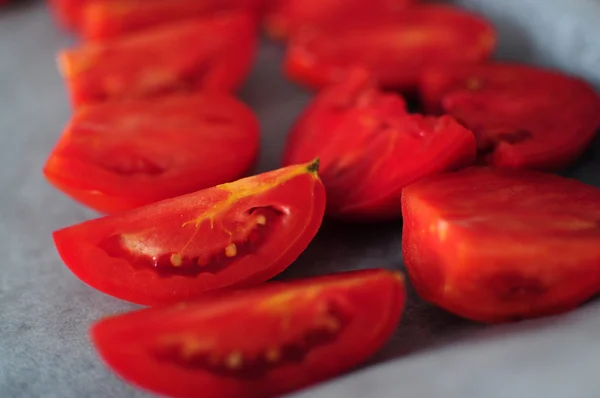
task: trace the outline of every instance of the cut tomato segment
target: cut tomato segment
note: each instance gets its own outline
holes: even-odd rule
[[[403,231],[403,253],[406,266],[412,281],[420,295],[425,299],[463,317],[484,322],[503,322],[558,313],[572,309],[598,293],[600,286],[600,190],[577,181],[533,171],[479,168],[471,168],[458,172],[435,176],[404,188],[402,202],[404,222]]]
[[[476,146],[473,134],[449,117],[433,118],[407,114],[403,99],[398,95],[381,92],[369,74],[358,67],[340,82],[322,91],[303,113],[289,137],[283,160],[284,164],[292,164],[304,162],[318,156],[321,160],[321,176],[327,190],[327,213],[333,217],[363,221],[371,221],[395,218],[401,215],[400,203],[401,191],[404,186],[428,175],[471,165],[476,160]]]
[[[254,56],[256,45],[256,23],[251,14],[239,11],[210,17],[193,19],[139,32],[122,38],[100,43],[88,43],[79,48],[62,51],[59,56],[60,70],[67,83],[74,106],[111,100],[127,100],[203,90],[233,91],[238,87],[248,72]]]
[[[226,94],[213,93],[163,97],[157,99],[107,103],[83,107],[77,110],[47,162],[44,172],[49,181],[61,190],[82,203],[101,212],[110,213],[127,210],[164,199],[185,194],[241,178],[251,170],[257,157],[259,145],[259,128],[257,119],[248,107],[236,99]]]
[[[225,10],[235,10],[240,9],[259,13],[261,6],[262,0],[89,0],[82,12],[82,35],[89,40],[102,40],[112,38],[147,28],[170,23],[196,16],[198,17]]]
[[[91,331],[93,343],[106,363],[123,378],[141,387],[157,393],[182,398],[201,396],[205,398],[272,397],[333,377],[358,365],[370,357],[390,338],[400,319],[405,303],[404,281],[402,275],[384,270],[367,270],[330,275],[284,283],[273,283],[248,290],[208,296],[195,302],[180,306],[149,309],[105,319],[95,324]]]
[[[308,245],[320,227],[325,207],[325,193],[316,171],[318,162],[296,165],[160,202],[119,214],[90,221],[54,232],[54,239],[59,253],[66,264],[82,281],[103,292],[128,301],[148,305],[186,300],[216,289],[252,285],[272,278],[292,263]]]
[[[274,0],[266,13],[264,24],[267,33],[272,39],[285,40],[297,32],[308,28],[323,27],[334,29],[342,29],[349,25],[353,26],[357,24],[379,23],[389,18],[391,14],[398,13],[417,0],[373,0],[369,1],[359,0]]]
[[[475,133],[483,162],[499,167],[528,168],[552,171],[562,168],[576,160],[589,145],[600,125],[600,99],[591,87],[581,80],[552,71],[531,66],[500,63],[484,65],[430,70],[423,76],[421,95],[426,107],[432,112],[443,112],[454,116]]]
[[[350,67],[356,65],[363,65],[373,72],[380,83],[387,87],[405,90],[411,90],[417,87],[423,69],[434,66],[440,67],[476,63],[486,60],[495,49],[495,32],[491,25],[481,18],[458,9],[440,5],[421,5],[393,14],[383,20],[370,23],[362,22],[356,26],[348,25],[344,29],[334,28],[309,29],[297,33],[291,40],[287,51],[284,68],[287,75],[293,80],[313,88],[320,88],[334,81]]]

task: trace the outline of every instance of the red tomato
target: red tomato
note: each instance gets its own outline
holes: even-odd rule
[[[427,118],[420,115],[407,115],[404,102],[398,95],[381,92],[365,70],[355,69],[344,80],[322,91],[303,113],[289,137],[284,156],[284,164],[299,163],[318,156],[321,160],[321,176],[327,190],[327,211],[329,215],[340,218],[364,221],[370,221],[395,218],[401,216],[400,201],[401,191],[404,186],[428,175],[469,165],[476,160],[476,146],[473,134],[449,117]]]
[[[267,33],[271,38],[280,40],[287,39],[293,34],[303,29],[317,27],[342,28],[350,24],[373,22],[377,23],[405,8],[417,0],[373,0],[369,1],[359,0],[274,0],[267,11],[264,22]]]
[[[600,288],[600,190],[577,181],[533,171],[479,168],[471,168],[459,172],[436,176],[416,183],[404,189],[402,203],[404,220],[403,233],[403,248],[404,260],[412,281],[420,295],[425,299],[463,317],[484,322],[503,322],[558,313],[572,309],[596,294]]]
[[[80,26],[81,12],[83,6],[90,0],[48,0],[54,14],[60,24],[65,28],[71,30],[78,30]]]
[[[106,103],[79,108],[76,112],[49,158],[44,170],[46,178],[58,188],[77,200],[99,211],[109,213],[118,212],[238,179],[251,170],[257,157],[259,142],[259,128],[257,119],[248,107],[234,98],[224,94],[207,94],[185,95],[127,102]]]
[[[296,165],[138,208],[131,211],[90,221],[55,232],[54,239],[59,253],[70,270],[87,284],[107,294],[136,303],[149,305],[187,300],[212,290],[230,287],[247,286],[268,280],[288,267],[307,246],[320,227],[325,207],[325,193],[316,171],[318,162]]]
[[[363,23],[355,27],[350,25],[342,29],[311,29],[300,32],[291,39],[285,59],[285,72],[291,79],[314,88],[320,88],[334,81],[350,67],[358,64],[368,67],[382,84],[387,87],[409,90],[416,88],[423,69],[433,66],[445,66],[478,63],[487,59],[495,48],[495,33],[493,28],[483,19],[458,9],[440,5],[423,5],[413,7],[401,12],[393,14],[381,22]]]
[[[560,169],[576,160],[591,142],[600,124],[600,99],[591,87],[581,80],[552,71],[530,66],[498,63],[450,69],[432,70],[425,74],[421,86],[421,94],[424,102],[429,110],[435,112],[443,111],[454,116],[475,133],[482,159],[486,163],[499,167],[528,168],[552,171]]]
[[[234,12],[210,17],[196,18],[144,31],[118,39],[100,43],[89,43],[78,48],[64,51],[59,54],[60,70],[67,83],[74,105],[112,100],[125,100],[183,92],[191,92],[203,89],[233,91],[239,86],[251,67],[256,47],[256,23],[250,14],[243,12]]]
[[[83,10],[82,17],[82,35],[89,40],[94,40],[112,38],[150,27],[188,18],[192,16],[202,16],[219,11],[235,9],[246,9],[250,11],[259,11],[262,0],[89,0]]]
[[[106,363],[124,379],[153,392],[179,398],[201,397],[205,398],[272,397],[331,378],[360,364],[382,347],[396,328],[402,314],[405,300],[403,275],[383,270],[365,270],[284,283],[273,283],[249,290],[211,296],[189,304],[163,308],[153,308],[105,319],[95,324],[91,331],[93,343]]]

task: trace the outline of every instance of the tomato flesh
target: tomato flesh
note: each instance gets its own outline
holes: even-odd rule
[[[295,33],[308,28],[323,27],[339,29],[351,24],[372,22],[376,23],[389,18],[390,14],[397,13],[417,0],[376,0],[372,1],[356,0],[305,0],[301,1],[289,0],[275,0],[267,10],[264,23],[267,34],[273,39],[286,40]]]
[[[74,49],[62,51],[59,56],[60,69],[69,89],[72,102],[75,106],[112,100],[127,100],[161,96],[176,93],[185,93],[209,90],[233,91],[240,85],[250,68],[256,48],[256,23],[251,14],[239,11],[192,19],[146,30],[105,42],[88,43]]]
[[[405,302],[404,284],[402,275],[384,270],[367,270],[330,275],[284,283],[271,283],[256,288],[208,297],[184,305],[149,309],[105,319],[95,324],[91,331],[94,344],[106,363],[124,379],[153,392],[181,398],[201,396],[207,398],[272,397],[316,383],[351,369],[368,358],[388,340],[399,322]]]
[[[414,285],[423,298],[463,317],[482,322],[503,322],[558,313],[572,309],[598,293],[600,286],[600,190],[577,181],[535,171],[481,168],[470,168],[459,172],[435,176],[406,187],[403,192],[402,203],[404,221],[402,246],[405,264]]]
[[[374,21],[370,24],[364,22],[356,26],[349,25],[344,29],[311,29],[299,32],[292,38],[286,54],[284,70],[291,79],[310,87],[318,89],[334,81],[350,67],[357,65],[363,65],[371,70],[381,84],[387,87],[410,91],[417,88],[423,70],[435,66],[439,67],[477,63],[484,61],[490,56],[495,47],[495,31],[487,22],[476,16],[455,8],[439,5],[423,5],[413,7],[398,13],[393,14],[381,21]]]
[[[308,164],[296,165],[251,177],[102,218],[86,222],[54,232],[55,244],[65,264],[85,283],[107,294],[136,303],[149,305],[187,300],[212,290],[251,285],[268,280],[282,271],[293,262],[308,245],[319,229],[325,208],[325,192],[316,171],[318,163],[312,162]]]
[[[171,23],[195,16],[202,16],[220,11],[242,9],[250,11],[260,11],[260,2],[256,0],[91,0],[85,5],[82,15],[82,36],[89,40],[104,40],[120,36],[151,27]]]
[[[404,186],[428,175],[463,167],[472,164],[477,156],[474,135],[449,117],[433,118],[407,114],[404,101],[399,95],[381,92],[372,78],[365,70],[358,68],[352,70],[343,80],[322,91],[301,116],[288,139],[283,161],[285,165],[304,162],[318,156],[321,161],[321,176],[327,190],[327,213],[332,217],[361,221],[372,221],[398,218],[401,214],[400,203],[401,191]]]
[[[163,97],[150,100],[135,100],[128,102],[111,102],[84,107],[77,110],[44,167],[45,175],[56,187],[87,206],[105,213],[112,213],[127,210],[164,199],[189,193],[243,177],[253,166],[257,157],[259,144],[259,123],[251,110],[241,102],[227,94],[214,93]]]
[[[454,116],[467,127],[473,130],[476,135],[482,162],[498,167],[535,169],[549,171],[558,170],[574,162],[590,144],[600,126],[600,98],[588,84],[580,80],[553,71],[530,66],[504,63],[494,63],[485,65],[431,70],[424,75],[421,87],[421,96],[427,108],[432,112],[443,112]]]

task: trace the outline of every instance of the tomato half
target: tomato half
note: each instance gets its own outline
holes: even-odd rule
[[[127,210],[164,199],[189,193],[238,179],[251,170],[257,157],[259,146],[259,121],[245,104],[226,94],[204,94],[169,96],[155,99],[107,103],[78,108],[45,165],[44,172],[49,181],[68,195],[88,206],[102,212],[111,213]]]
[[[105,362],[124,379],[153,392],[179,398],[203,397],[207,398],[272,397],[333,377],[360,364],[382,347],[396,328],[404,308],[405,296],[403,275],[383,270],[366,270],[325,276],[285,283],[270,283],[257,288],[209,297],[185,305],[147,309],[102,320],[94,325],[91,332],[93,342]]]
[[[260,11],[261,0],[89,0],[83,10],[82,17],[82,24],[81,34],[88,40],[102,40],[128,34],[143,29],[173,22],[195,16],[201,16],[225,10],[243,9],[254,12]]]
[[[600,189],[572,180],[553,175],[523,170],[471,168],[458,172],[435,176],[404,188],[402,202],[404,220],[403,235],[403,251],[405,264],[418,293],[425,299],[461,316],[483,322],[503,322],[558,313],[572,309],[598,293],[600,284]]]
[[[487,59],[495,48],[495,31],[489,23],[479,17],[458,9],[441,5],[424,5],[412,7],[402,12],[395,13],[381,21],[374,21],[370,24],[362,23],[356,26],[348,25],[344,29],[334,28],[311,29],[299,32],[292,37],[286,54],[284,70],[288,77],[298,82],[317,89],[334,81],[351,66],[362,65],[369,68],[384,86],[404,90],[411,90],[416,88],[423,70],[428,67],[458,65],[478,63]]]
[[[325,192],[317,173],[318,162],[296,165],[138,208],[131,211],[86,222],[54,232],[55,243],[61,257],[74,274],[87,284],[107,294],[136,303],[149,305],[187,300],[212,290],[230,287],[248,286],[268,280],[282,271],[294,261],[308,245],[320,227],[325,207]]]
[[[274,39],[285,40],[300,30],[317,27],[342,28],[350,24],[365,23],[377,23],[404,9],[417,0],[373,0],[369,1],[359,0],[273,0],[267,10],[264,22],[267,35]]]
[[[485,65],[431,70],[424,75],[421,87],[421,96],[428,109],[433,112],[444,112],[452,115],[475,133],[483,162],[499,167],[528,168],[552,171],[560,169],[576,160],[591,142],[600,126],[600,98],[588,84],[578,79],[553,71],[531,66],[502,63],[494,63]]]
[[[318,156],[321,161],[321,176],[327,190],[327,213],[333,217],[362,221],[372,221],[397,218],[401,215],[400,203],[401,191],[404,186],[428,175],[470,165],[476,160],[476,144],[472,133],[460,125],[450,117],[432,118],[407,114],[404,101],[399,95],[381,92],[374,81],[365,70],[358,68],[351,71],[342,81],[323,90],[303,113],[288,138],[283,161],[285,165],[304,162]]]
[[[203,89],[233,91],[239,86],[251,67],[256,47],[256,23],[251,14],[240,11],[193,19],[147,30],[105,42],[87,43],[78,48],[62,51],[59,55],[59,64],[61,72],[68,85],[73,104],[77,106],[86,103],[95,103],[110,100],[126,100],[177,93],[198,91]]]

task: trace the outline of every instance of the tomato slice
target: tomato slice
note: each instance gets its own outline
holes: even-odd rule
[[[373,0],[369,1],[359,0],[274,0],[266,13],[264,23],[267,35],[276,40],[286,40],[300,30],[317,27],[323,27],[339,29],[351,24],[379,23],[393,14],[405,9],[409,5],[417,0]]]
[[[61,190],[82,203],[101,212],[112,213],[127,210],[164,199],[189,193],[243,177],[253,166],[259,150],[259,121],[245,104],[226,94],[212,93],[207,94],[182,95],[127,102],[112,102],[84,107],[77,110],[47,162],[44,171],[48,180]]]
[[[373,79],[365,70],[358,68],[352,70],[342,81],[322,91],[300,117],[287,142],[283,163],[290,164],[304,162],[318,156],[321,160],[321,176],[327,190],[327,213],[332,217],[361,221],[372,221],[398,218],[401,214],[400,203],[401,191],[404,186],[428,175],[461,167],[472,164],[476,158],[476,146],[473,134],[449,117],[433,118],[407,114],[404,101],[399,95],[381,92]]]
[[[481,168],[470,168],[459,172],[435,176],[416,183],[404,189],[402,203],[404,220],[403,235],[403,248],[404,260],[412,281],[420,295],[425,299],[461,316],[483,322],[503,322],[558,313],[572,309],[598,293],[600,284],[600,190],[577,181],[535,171]]]
[[[578,79],[553,71],[530,66],[505,63],[493,63],[484,65],[430,70],[423,77],[421,92],[423,101],[431,112],[445,112],[454,116],[475,133],[483,162],[497,167],[528,168],[551,171],[562,168],[576,160],[592,141],[600,125],[600,98],[588,84]]]
[[[189,18],[193,16],[202,16],[220,11],[242,9],[254,12],[260,11],[261,0],[89,0],[82,12],[82,36],[89,40],[103,40],[116,37],[147,28]]]
[[[381,21],[363,22],[356,26],[348,25],[344,29],[334,28],[310,29],[299,32],[291,39],[286,55],[284,68],[287,75],[293,80],[313,88],[320,88],[334,81],[350,67],[356,65],[363,65],[371,70],[384,86],[404,90],[411,90],[417,87],[423,69],[435,66],[463,65],[485,61],[495,48],[495,31],[489,23],[479,17],[453,7],[438,5],[421,5],[393,14]]]
[[[325,191],[317,174],[318,162],[296,165],[236,181],[114,215],[90,221],[54,232],[55,243],[61,257],[74,274],[87,284],[107,294],[136,303],[149,305],[187,300],[211,290],[232,287],[247,286],[268,280],[288,267],[307,246],[320,227],[325,207]]]
[[[147,30],[105,42],[87,43],[78,48],[62,51],[59,56],[60,70],[67,83],[73,104],[77,106],[87,103],[95,103],[110,100],[126,100],[186,92],[195,92],[203,89],[232,91],[236,89],[249,71],[256,49],[256,23],[251,14],[242,11],[219,14],[215,16],[192,19]]]
[[[405,303],[404,279],[401,274],[383,270],[367,270],[330,275],[284,283],[270,283],[257,288],[212,296],[185,305],[147,309],[101,320],[91,328],[92,340],[104,361],[120,376],[138,386],[157,393],[179,398],[197,397],[214,398],[255,397],[268,398],[307,386],[337,375],[356,366],[370,357],[390,338],[400,319]]]

